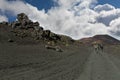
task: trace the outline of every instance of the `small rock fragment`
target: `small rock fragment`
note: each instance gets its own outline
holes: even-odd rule
[[[11,39],[8,39],[8,42],[15,42]]]

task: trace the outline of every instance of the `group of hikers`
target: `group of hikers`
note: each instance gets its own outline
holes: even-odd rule
[[[103,51],[103,47],[104,48],[102,43],[98,41],[99,42],[96,41],[92,43],[93,47],[95,52],[98,53],[100,51],[104,52]]]

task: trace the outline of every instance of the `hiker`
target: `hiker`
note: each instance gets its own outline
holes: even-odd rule
[[[99,45],[99,49],[103,52],[103,48],[104,48],[102,43],[97,44]]]
[[[95,42],[93,43],[93,47],[96,53],[97,52],[99,51],[99,46],[97,42]]]
[[[99,53],[97,52],[101,51],[103,52],[103,44],[100,42],[95,42],[97,41],[93,42],[93,45],[95,52]]]

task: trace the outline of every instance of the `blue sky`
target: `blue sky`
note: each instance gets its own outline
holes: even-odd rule
[[[98,3],[101,4],[106,4],[107,3],[112,5],[117,8],[120,8],[120,0],[98,0]]]
[[[26,0],[24,1],[32,5],[37,7],[37,8],[41,10],[41,9],[45,9],[46,11],[52,7],[53,6],[55,6],[55,2],[54,4],[53,0]],[[112,5],[117,8],[120,8],[120,0],[98,0],[98,4],[106,4],[107,3]]]
[[[37,8],[41,10],[41,9],[45,9],[46,11],[52,7],[53,6],[55,6],[55,2],[54,4],[53,0],[26,0],[24,1],[32,5],[37,7]]]

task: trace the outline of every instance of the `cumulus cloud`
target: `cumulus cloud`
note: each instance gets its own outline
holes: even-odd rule
[[[116,19],[112,21],[111,20],[110,27],[111,25],[110,32],[115,35],[120,35],[120,17]]]
[[[111,5],[107,4],[103,4],[105,5],[98,5],[93,9],[97,12],[106,11],[109,11],[115,9],[115,7]]]
[[[116,19],[120,17],[120,9],[112,9],[114,10],[106,11],[101,11],[97,17],[96,16],[96,20],[98,23],[102,23],[106,25],[106,26],[110,26],[109,25],[111,21]]]
[[[0,22],[7,21],[8,21],[8,18],[6,16],[0,15]]]
[[[26,5],[22,0],[12,0],[14,1],[10,0],[12,1],[4,0],[0,0],[0,9],[2,13],[10,12],[11,14],[15,15],[19,13],[24,12],[28,14],[29,14],[30,10],[28,6],[27,7],[27,3]]]
[[[57,6],[55,6],[48,10],[47,14],[44,9],[42,10],[38,10],[36,7],[24,2],[20,0],[9,1],[5,0],[0,0],[0,10],[4,13],[7,11],[11,12],[14,16],[15,15],[22,12],[26,13],[30,18],[31,19],[35,21],[39,21],[42,26],[46,29],[48,29],[52,30],[52,31],[60,34],[64,34],[70,36],[75,39],[79,39],[84,37],[91,36],[98,34],[109,34],[115,36],[117,36],[118,39],[120,39],[120,23],[119,25],[120,19],[120,10],[119,8],[117,9],[113,6],[109,4],[99,5],[95,4],[97,3],[97,0],[54,0],[55,3],[59,5]]]

